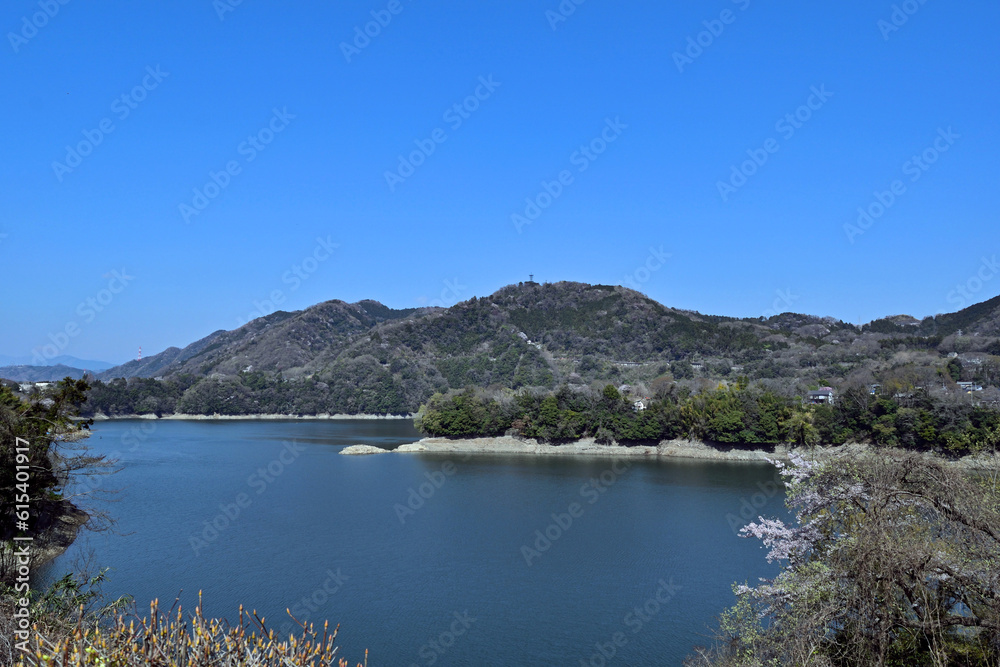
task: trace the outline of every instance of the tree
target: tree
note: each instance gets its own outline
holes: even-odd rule
[[[686,360],[676,361],[671,364],[671,370],[674,376],[679,379],[689,379],[694,377],[695,373],[693,367],[690,362]]]
[[[28,493],[27,503],[30,507],[29,529],[35,539],[35,553],[60,537],[55,530],[62,518],[70,517],[78,522],[88,521],[91,528],[103,528],[109,523],[107,515],[90,508],[84,513],[73,501],[108,493],[99,480],[114,471],[115,462],[93,454],[82,441],[91,420],[74,421],[80,406],[86,398],[87,382],[66,377],[47,393],[33,396],[28,400],[20,400],[7,386],[0,386],[0,583],[9,581],[17,570],[11,542],[22,518],[17,515],[17,504],[23,504],[23,494]],[[28,473],[27,481],[17,474]]]
[[[787,562],[779,576],[756,587],[735,586],[738,603],[721,617],[718,645],[689,658],[687,665],[882,665],[1000,665],[1000,498],[995,478],[972,476],[947,463],[924,454],[878,451],[837,457],[821,465],[793,457],[791,465],[777,464],[788,482],[788,506],[796,512],[794,525],[763,517],[744,528],[744,535],[759,538],[770,550],[767,559]]]
[[[802,410],[795,410],[785,423],[785,429],[788,440],[793,443],[802,446],[812,446],[819,443],[820,438],[819,433],[813,424],[814,418],[813,413]]]
[[[953,357],[947,362],[946,367],[947,372],[951,379],[957,382],[961,379],[963,368],[961,361],[957,357]]]

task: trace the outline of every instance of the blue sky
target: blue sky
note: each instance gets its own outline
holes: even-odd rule
[[[393,307],[454,303],[528,278],[631,285],[669,306],[740,317],[790,310],[859,321],[904,312],[919,316],[954,310],[1000,293],[996,274],[1000,81],[1000,7],[995,2],[891,1],[610,3],[605,0],[459,3],[381,0],[343,3],[207,0],[149,3],[11,0],[0,11],[4,133],[0,134],[0,265],[4,267],[0,353],[25,356],[39,350],[119,362],[230,328],[273,307],[296,310],[327,299],[376,299]],[[858,226],[859,206],[874,215]]]

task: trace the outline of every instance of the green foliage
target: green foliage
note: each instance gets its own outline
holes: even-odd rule
[[[488,401],[476,395],[473,390],[469,389],[460,393],[449,395],[435,394],[420,412],[415,420],[416,427],[423,432],[431,435],[461,437],[502,435],[510,426],[511,421],[496,401]]]
[[[670,309],[627,288],[566,282],[545,284],[529,282],[504,288],[490,296],[461,302],[450,308],[395,311],[369,300],[352,305],[333,300],[296,313],[275,313],[228,332],[216,332],[182,350],[172,349],[127,371],[165,375],[162,381],[134,378],[96,383],[84,414],[167,414],[181,410],[202,414],[414,413],[436,393],[468,387],[554,390],[559,384],[649,383],[668,372],[688,391],[699,387],[697,378],[730,380],[735,371],[755,381],[777,379],[768,388],[788,398],[821,376],[825,383],[845,385],[849,375],[888,373],[912,376],[910,386],[933,384],[938,372],[954,378],[966,376],[989,388],[1000,384],[1000,360],[991,357],[961,370],[958,359],[946,360],[940,355],[959,346],[964,352],[1000,348],[994,336],[999,299],[918,323],[899,316],[873,323],[864,330],[832,319],[785,313],[766,319],[736,319]],[[843,409],[838,405],[833,415],[817,415],[812,425],[823,443],[857,439],[922,448],[967,446],[958,436],[967,426],[939,416],[930,406],[913,406],[919,413],[898,418],[894,413],[875,413],[871,407]],[[815,436],[800,422],[794,438],[783,426],[783,407],[770,399],[758,407],[745,391],[749,385],[736,380],[739,396],[718,396],[708,401],[719,411],[690,415],[686,425],[720,442],[812,440]],[[594,422],[623,437],[649,431],[597,418]],[[959,327],[980,336],[951,336]],[[893,358],[908,351],[901,370]]]
[[[396,372],[386,368],[371,355],[363,355],[333,365],[311,378],[286,380],[281,376],[258,371],[244,372],[230,378],[199,378],[189,375],[175,376],[161,381],[141,378],[118,379],[105,383],[97,381],[84,408],[85,414],[103,413],[112,416],[154,413],[158,415],[176,413],[205,415],[288,414],[300,415],[330,413],[408,414],[416,411],[420,403],[414,396],[425,392],[423,382],[414,382],[410,366],[399,360]]]
[[[961,380],[963,367],[961,362],[957,357],[949,359],[946,365],[946,370],[951,379],[957,382],[957,381]]]
[[[24,401],[4,385],[0,385],[0,540],[10,540],[14,535],[16,503],[24,504],[23,494],[27,493],[32,510],[31,522],[35,529],[44,529],[67,510],[68,503],[61,498],[61,491],[65,473],[83,460],[65,453],[57,453],[56,438],[72,437],[75,432],[87,429],[91,421],[73,421],[88,389],[88,382],[67,377],[43,393],[33,395]],[[16,476],[18,466],[27,464],[30,470],[30,484],[20,487]],[[27,442],[27,462],[19,461],[17,447]],[[10,574],[0,566],[0,582]]]
[[[1000,444],[1000,412],[986,407],[936,401],[925,395],[905,408],[894,398],[870,396],[865,389],[849,389],[835,405],[805,405],[780,396],[740,378],[736,384],[692,394],[659,390],[654,398],[644,400],[645,410],[633,410],[633,398],[623,396],[614,385],[607,384],[598,392],[564,385],[553,391],[519,391],[513,401],[500,402],[488,392],[465,392],[435,395],[421,410],[418,428],[427,435],[455,436],[497,436],[512,428],[521,435],[546,441],[563,441],[591,437],[601,442],[640,443],[687,437],[734,446],[755,446],[788,443],[805,446],[859,442],[918,450],[941,449],[960,456]]]
[[[751,387],[745,382],[739,381],[736,386],[724,387],[698,394],[687,401],[682,408],[688,433],[704,440],[730,444],[760,444],[783,442],[788,428],[783,425],[791,417],[791,407],[788,401],[770,392]]]
[[[681,360],[673,363],[671,367],[672,374],[679,379],[689,379],[694,377],[695,373],[691,363],[685,360]]]
[[[130,602],[130,598],[126,596],[95,607],[101,601],[100,586],[106,579],[107,567],[94,576],[84,577],[69,572],[42,590],[30,589],[28,596],[30,613],[33,620],[70,622],[74,624],[81,607],[88,610],[97,618],[102,618],[109,613],[123,608]],[[0,585],[0,597],[16,597],[14,589],[8,586]]]

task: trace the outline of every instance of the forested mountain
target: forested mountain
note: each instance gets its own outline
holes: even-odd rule
[[[791,395],[822,384],[886,381],[915,386],[966,379],[990,386],[1000,379],[999,343],[1000,297],[958,312],[921,321],[899,316],[876,321],[861,328],[831,318],[785,313],[766,319],[737,319],[672,309],[626,287],[564,282],[549,284],[525,282],[447,308],[394,310],[372,300],[351,304],[332,300],[298,312],[277,312],[232,331],[219,331],[182,349],[177,348],[100,373],[88,410],[110,414],[185,412],[203,414],[411,413],[436,392],[469,386],[521,388],[600,383],[650,383],[658,377],[691,384],[722,381],[739,376],[765,381]]]
[[[1000,295],[981,303],[975,304],[957,312],[938,315],[920,320],[905,315],[883,318],[866,325],[866,329],[888,333],[900,333],[923,336],[932,336],[943,338],[954,335],[961,330],[964,335],[979,336],[1000,336]]]
[[[338,355],[354,336],[365,333],[382,322],[413,314],[415,309],[392,310],[375,301],[364,301],[354,304],[347,304],[341,301],[328,301],[300,312],[292,313],[281,311],[256,319],[237,329],[230,331],[220,330],[181,349],[174,347],[140,361],[129,362],[98,374],[99,379],[166,376],[171,374],[216,375],[229,375],[245,371],[283,372],[289,377],[308,375],[324,365],[329,357]]]

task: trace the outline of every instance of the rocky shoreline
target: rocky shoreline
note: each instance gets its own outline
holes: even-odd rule
[[[765,463],[769,460],[787,460],[791,454],[798,454],[810,460],[821,460],[845,453],[871,449],[870,445],[853,443],[839,446],[820,446],[805,448],[784,445],[751,449],[717,446],[694,440],[665,440],[655,445],[642,446],[604,445],[598,444],[592,439],[584,439],[570,443],[557,445],[541,443],[533,439],[522,439],[510,436],[460,439],[440,438],[425,438],[413,443],[402,445],[393,450],[384,450],[366,445],[357,445],[346,448],[339,453],[346,455],[364,455],[388,451],[405,454],[417,453],[440,454],[567,456],[605,457],[656,460],[663,459],[713,460],[727,462]],[[951,461],[970,470],[1000,470],[1000,457],[994,454],[982,454]]]
[[[374,446],[361,444],[345,447],[339,454],[360,456],[363,455],[382,454],[389,453],[395,450],[389,450]]]
[[[570,443],[556,445],[539,442],[533,439],[523,439],[510,436],[460,439],[442,438],[425,438],[413,443],[402,445],[393,450],[380,450],[395,453],[422,453],[563,456],[580,456],[647,459],[670,458],[751,462],[764,462],[768,459],[787,459],[791,449],[780,446],[770,449],[720,449],[699,441],[677,440],[665,440],[654,446],[644,446],[602,445],[589,438]],[[366,445],[354,445],[339,452],[346,455],[358,455],[380,453],[377,448]]]
[[[90,519],[90,514],[71,504],[67,511],[54,519],[53,523],[41,534],[32,546],[32,566],[40,566],[63,554],[74,542],[79,532]]]
[[[413,443],[402,445],[391,451],[395,453],[470,454],[604,457],[616,458],[649,459],[672,458],[766,463],[768,459],[787,459],[790,449],[779,446],[772,449],[721,449],[699,441],[677,440],[665,440],[654,446],[601,445],[590,438],[558,445],[541,443],[533,439],[523,439],[510,436],[461,439],[439,438],[425,438]],[[349,455],[367,453],[357,446],[346,448],[340,453]]]

